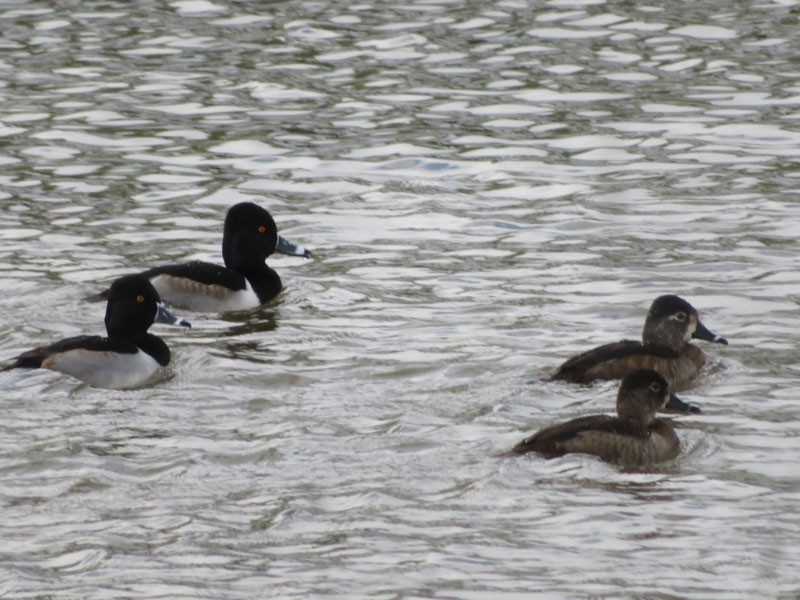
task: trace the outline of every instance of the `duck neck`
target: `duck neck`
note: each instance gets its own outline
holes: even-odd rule
[[[690,343],[684,340],[681,332],[676,330],[663,327],[649,327],[646,325],[643,331],[642,339],[644,344],[665,347],[678,353],[685,346]]]
[[[257,266],[251,266],[247,268],[238,270],[249,282],[253,290],[263,304],[264,303],[276,296],[282,289],[282,283],[278,273],[264,263]]]

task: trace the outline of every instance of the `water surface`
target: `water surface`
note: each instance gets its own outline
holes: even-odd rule
[[[531,597],[790,598],[800,593],[797,363],[798,353],[798,176],[800,100],[796,2],[641,4],[617,1],[487,2],[186,2],[5,2],[0,7],[0,347],[3,357],[68,335],[102,332],[103,307],[80,299],[136,268],[185,259],[220,260],[221,222],[228,205],[250,199],[271,210],[283,235],[314,250],[313,259],[271,258],[286,287],[278,301],[248,314],[180,313],[195,324],[191,331],[156,327],[173,349],[173,365],[154,385],[134,391],[97,390],[51,372],[2,373],[3,411],[0,440],[0,596],[12,598],[527,598]],[[539,427],[576,416],[612,410],[615,384],[581,387],[543,381],[564,358],[591,345],[638,336],[652,298],[678,292],[698,307],[706,324],[732,345],[705,348],[715,362],[683,397],[703,407],[704,415],[679,418],[683,455],[672,463],[630,472],[585,457],[500,459],[493,457]]]

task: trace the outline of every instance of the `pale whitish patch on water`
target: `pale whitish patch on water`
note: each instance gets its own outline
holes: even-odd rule
[[[647,73],[635,72],[620,72],[618,73],[610,73],[602,74],[601,76],[611,81],[628,82],[647,82],[659,79],[655,76]]]
[[[625,52],[609,49],[604,49],[598,52],[598,57],[605,61],[624,64],[628,64],[638,62],[642,60],[642,56],[640,54],[631,52]]]
[[[642,158],[643,154],[634,154],[617,149],[603,148],[598,148],[573,155],[573,160],[581,160],[599,162],[628,162]]]
[[[21,152],[24,154],[48,160],[65,160],[74,156],[80,153],[78,149],[54,146],[33,146],[25,149]]]
[[[800,132],[791,131],[775,125],[747,123],[728,124],[707,128],[706,133],[708,134],[705,139],[729,142],[738,141],[747,144],[757,143],[763,146],[775,146],[782,148],[789,146],[800,147]]]
[[[82,181],[57,181],[50,184],[59,190],[76,192],[82,194],[92,194],[101,192],[107,190],[108,186],[105,184],[94,184]]]
[[[211,24],[221,26],[226,26],[237,27],[270,22],[274,20],[272,16],[258,15],[241,15],[234,17],[217,19],[210,21]]]
[[[542,107],[523,104],[509,104],[496,104],[485,106],[481,106],[473,108],[468,108],[467,112],[477,115],[526,115],[531,114],[535,115],[548,114],[553,111],[548,107]]]
[[[391,50],[404,47],[418,45],[427,43],[427,39],[421,35],[415,34],[407,34],[383,39],[361,41],[355,45],[363,48],[374,48],[380,50]]]
[[[206,0],[183,0],[170,3],[178,12],[185,15],[189,15],[201,13],[216,12],[227,12],[228,8],[224,6],[210,2]]]
[[[340,37],[342,36],[335,32],[311,26],[305,22],[299,21],[295,22],[287,23],[284,27],[290,37],[308,40],[328,40]]]
[[[420,61],[424,64],[431,63],[441,63],[459,61],[464,61],[468,56],[467,54],[460,52],[440,52],[438,53],[432,53]]]
[[[635,21],[628,21],[628,22],[612,25],[611,26],[612,29],[625,30],[632,30],[646,32],[653,32],[662,31],[668,28],[668,24],[663,23]]]
[[[630,94],[603,92],[560,92],[544,88],[539,88],[531,90],[513,94],[513,97],[533,103],[542,102],[593,102],[611,100],[616,100],[629,98]]]
[[[589,27],[603,27],[616,24],[627,20],[629,18],[611,14],[602,14],[567,22],[572,26]]]
[[[739,156],[720,152],[702,151],[694,151],[683,153],[675,153],[672,158],[684,160],[692,160],[707,164],[727,164],[731,165],[767,162],[774,159],[770,156]]]
[[[182,115],[212,115],[241,112],[246,111],[248,108],[231,105],[203,105],[197,102],[189,102],[170,105],[155,105],[143,106],[144,109],[171,114]]]
[[[458,30],[467,30],[483,28],[489,26],[496,24],[496,20],[485,18],[475,18],[468,21],[456,24],[451,25],[452,28]]]
[[[691,69],[703,63],[703,59],[697,58],[692,59],[688,59],[667,65],[660,66],[659,68],[664,71],[671,72],[676,72]]]
[[[351,61],[368,54],[366,51],[350,50],[344,51],[334,51],[318,54],[315,58],[316,61],[321,62],[340,62]]]
[[[378,94],[367,96],[367,99],[380,102],[403,103],[412,103],[423,102],[433,99],[429,96],[420,94]]]
[[[629,147],[637,144],[643,138],[620,138],[615,136],[593,135],[582,135],[552,140],[547,142],[548,147],[571,150],[582,150],[600,147],[611,148],[620,148]]]
[[[154,137],[137,137],[135,136],[110,138],[72,130],[65,130],[54,129],[34,134],[31,138],[46,140],[61,140],[81,145],[94,146],[101,147],[106,149],[125,150],[129,150],[169,144],[167,140]]]
[[[515,198],[529,200],[540,200],[551,199],[578,194],[586,193],[592,188],[582,184],[551,184],[553,185],[535,186],[513,186],[497,190],[492,190],[484,192],[483,196],[505,198]]]
[[[11,127],[5,126],[0,122],[0,137],[11,136],[16,135],[22,133],[26,131],[26,129],[17,127]]]
[[[784,98],[774,98],[769,93],[759,92],[735,92],[722,95],[716,95],[716,98],[709,98],[712,104],[720,106],[758,106],[762,107],[779,106],[792,106],[800,104],[800,96],[797,95]]]
[[[333,17],[330,19],[332,23],[350,25],[361,23],[361,18],[357,16],[353,15],[341,15]]]
[[[674,114],[692,112],[698,112],[702,110],[701,107],[685,105],[676,105],[661,103],[646,103],[641,106],[641,110],[645,112],[654,113]]]
[[[162,173],[156,174],[147,174],[136,177],[137,180],[142,182],[149,183],[178,184],[184,185],[206,181],[211,177],[209,176],[197,175],[182,175]]]
[[[38,16],[52,13],[54,9],[43,9],[31,8],[29,9],[12,9],[0,14],[0,18],[5,19],[15,19],[19,17]]]
[[[530,36],[546,39],[580,39],[604,37],[610,36],[612,32],[605,30],[573,30],[565,28],[549,27],[551,28],[542,28],[532,29],[527,32]]]
[[[726,77],[732,81],[738,81],[748,83],[762,83],[766,80],[763,76],[752,74],[730,74]]]
[[[744,46],[759,47],[770,47],[784,44],[788,42],[789,40],[782,38],[773,38],[769,39],[752,42],[748,42],[743,44]]]
[[[505,128],[517,129],[530,127],[533,123],[532,121],[509,119],[495,119],[483,123],[482,125],[487,128]],[[473,153],[469,156],[476,157],[479,155]],[[468,153],[464,153],[462,156],[466,157]],[[544,155],[544,153],[539,152],[538,155]]]
[[[132,153],[125,156],[132,160],[150,162],[178,167],[198,167],[209,162],[207,158],[202,156],[190,154],[174,155],[139,153]]]
[[[33,112],[29,113],[21,112],[19,113],[9,114],[2,117],[2,120],[9,123],[16,123],[40,121],[51,117],[50,113],[40,112]]]
[[[180,54],[181,50],[173,48],[137,48],[139,49],[125,50],[120,50],[118,54],[133,56],[162,56]]]
[[[250,95],[258,100],[266,103],[281,102],[289,100],[316,100],[324,98],[326,95],[316,92],[288,87],[281,84],[271,83],[250,82],[246,84],[232,88],[233,89],[246,89],[250,90]]]
[[[128,16],[128,13],[124,12],[116,12],[111,11],[107,12],[77,12],[72,15],[77,19],[102,19],[107,20],[112,19],[116,19]]]
[[[210,147],[208,150],[215,153],[245,156],[276,156],[288,153],[287,149],[278,148],[257,140],[237,140]]]
[[[604,4],[606,4],[606,0],[551,0],[546,4],[551,7],[566,7],[573,8],[594,6]]]
[[[252,179],[243,182],[238,186],[242,189],[263,192],[280,192],[284,193],[318,195],[347,194],[357,195],[372,190],[379,189],[378,185],[369,186],[338,180],[327,180],[314,183],[273,179]]]
[[[0,239],[8,240],[19,239],[26,239],[39,236],[43,233],[42,230],[21,228],[17,228],[15,229],[8,229],[0,230]]]
[[[54,169],[53,173],[60,176],[71,177],[82,175],[87,175],[96,172],[101,167],[98,165],[66,165]],[[2,160],[0,160],[0,164],[2,164]]]
[[[535,22],[540,23],[549,23],[559,21],[563,21],[572,18],[578,18],[583,17],[586,15],[585,11],[576,10],[574,11],[558,11],[542,12],[536,15]]]
[[[205,192],[206,188],[189,188],[183,187],[180,189],[154,189],[141,193],[132,195],[131,198],[138,203],[147,203],[160,202],[173,199],[196,196]]]
[[[573,74],[581,72],[585,70],[585,68],[578,65],[568,64],[562,64],[558,65],[554,65],[543,68],[547,72],[551,72],[557,74],[566,75]]]
[[[107,110],[85,110],[59,116],[55,120],[59,121],[84,120],[88,123],[105,124],[116,122],[128,122],[130,121],[119,112]]]
[[[368,148],[355,149],[343,155],[345,157],[356,159],[376,158],[390,156],[424,156],[434,154],[440,154],[447,151],[443,149],[439,149],[427,148],[406,143],[397,143],[384,146]]]
[[[690,25],[671,30],[670,33],[705,40],[720,39],[732,39],[737,37],[737,33],[733,30],[717,26],[699,25]]]

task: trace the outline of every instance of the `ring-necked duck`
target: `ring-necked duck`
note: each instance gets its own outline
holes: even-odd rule
[[[158,294],[148,279],[140,275],[129,275],[116,280],[110,288],[105,317],[107,337],[85,335],[73,337],[27,351],[13,359],[3,370],[18,368],[45,368],[70,375],[96,387],[119,389],[135,387],[145,383],[159,367],[168,365],[171,355],[169,348],[162,339],[146,332],[154,322],[190,327],[189,323],[175,316],[162,305]]]
[[[619,388],[616,406],[618,416],[598,415],[582,417],[543,429],[519,443],[506,456],[520,455],[529,452],[537,452],[550,459],[569,453],[580,453],[594,455],[606,461],[626,465],[641,465],[669,460],[678,455],[680,446],[678,438],[669,420],[656,418],[656,412],[667,406],[671,397],[668,381],[657,372],[650,370],[638,370],[624,378]]]
[[[222,254],[225,266],[198,261],[160,266],[140,273],[151,281],[166,304],[198,311],[223,312],[256,308],[275,297],[282,290],[282,283],[278,274],[264,262],[274,252],[309,258],[312,254],[306,248],[293,244],[278,234],[276,224],[268,211],[250,201],[233,205],[228,211],[225,219],[222,244]],[[86,299],[98,302],[108,296],[106,291]]]
[[[588,383],[597,379],[609,380],[620,379],[638,369],[653,369],[666,377],[673,389],[680,389],[696,376],[706,361],[703,351],[689,342],[694,338],[727,345],[727,340],[709,331],[701,322],[697,310],[685,300],[675,295],[665,295],[657,298],[650,307],[642,334],[643,342],[626,340],[601,346],[571,358],[559,367],[552,379],[581,383]]]

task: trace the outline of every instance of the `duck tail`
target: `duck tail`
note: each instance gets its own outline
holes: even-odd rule
[[[110,288],[98,293],[84,297],[84,301],[92,303],[95,303],[107,301],[109,296]]]

